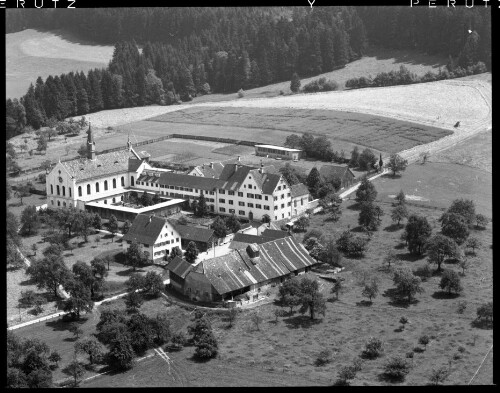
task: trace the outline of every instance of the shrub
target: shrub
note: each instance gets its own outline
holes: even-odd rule
[[[362,357],[370,359],[374,359],[382,355],[383,349],[383,344],[381,340],[377,338],[373,337],[370,337],[368,341],[367,341],[365,345],[365,349],[362,352]]]
[[[457,313],[459,314],[463,314],[467,306],[467,302],[465,301],[459,301],[457,307]]]
[[[493,303],[491,302],[487,302],[477,308],[477,320],[480,322],[488,322],[493,323]]]
[[[395,380],[403,380],[409,372],[411,367],[409,363],[404,359],[398,356],[395,356],[386,363],[384,367],[384,374],[387,378]]]
[[[419,337],[418,343],[425,346],[425,348],[428,344],[430,340],[429,336],[425,335],[423,335]]]
[[[347,385],[350,383],[347,381],[354,379],[356,375],[356,371],[352,365],[350,366],[346,366],[342,367],[338,373],[337,385]]]
[[[433,370],[431,373],[429,377],[429,381],[434,385],[438,385],[440,383],[444,382],[444,381],[448,376],[448,370],[446,366],[442,366],[442,367]]]
[[[427,281],[431,276],[432,278],[432,270],[429,263],[424,264],[426,265],[421,266],[414,271],[413,274],[416,276],[420,277],[423,282]]]
[[[413,359],[414,357],[414,351],[410,351],[406,353],[406,358],[408,358]]]
[[[244,97],[245,94],[244,93],[243,89],[240,88],[240,89],[237,94],[238,94],[238,98],[240,98]]]
[[[186,339],[185,335],[181,332],[179,332],[174,334],[173,334],[171,338],[171,343],[170,347],[173,349],[180,350],[186,343]]]
[[[318,366],[322,366],[326,364],[330,363],[331,359],[331,351],[327,349],[320,352],[315,362],[315,365]]]
[[[354,360],[352,366],[353,368],[356,372],[361,371],[363,363],[363,361],[361,359],[357,358],[355,359]]]

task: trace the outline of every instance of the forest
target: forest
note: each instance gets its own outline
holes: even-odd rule
[[[218,8],[125,8],[9,10],[5,32],[10,33],[29,28],[44,29],[63,29],[81,38],[115,45],[113,56],[107,68],[48,77],[44,82],[40,77],[21,99],[7,100],[6,139],[24,132],[26,125],[38,129],[52,119],[60,120],[102,110],[155,104],[168,105],[190,100],[198,95],[235,92],[291,79],[294,73],[306,77],[332,71],[363,56],[368,45],[402,49],[412,49],[433,54],[439,53],[450,57],[451,61],[464,68],[480,61],[491,69],[491,15],[488,9],[476,7],[472,9],[439,7],[435,9],[402,7],[320,7],[311,12],[306,7]],[[474,42],[471,48],[468,30],[474,31]]]

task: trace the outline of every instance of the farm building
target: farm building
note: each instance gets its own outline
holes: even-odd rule
[[[305,273],[317,262],[309,256],[305,248],[292,237],[281,238],[260,244],[250,244],[245,248],[233,251],[225,255],[203,261],[195,266],[188,266],[177,257],[165,267],[170,271],[171,287],[193,300],[209,302],[233,299],[236,295],[243,295],[249,301],[257,301],[268,287],[276,285],[293,276]]]
[[[176,229],[181,237],[181,244],[183,249],[185,249],[191,241],[195,242],[196,246],[200,252],[206,251],[212,247],[212,243],[216,240],[214,237],[214,231],[210,229],[196,227],[192,226],[176,224],[174,223]]]
[[[326,182],[334,177],[340,178],[341,183],[341,189],[343,188],[350,187],[355,181],[355,176],[352,172],[347,165],[333,164],[327,164],[329,165],[324,165],[318,170],[321,176]]]
[[[181,248],[181,236],[173,224],[164,218],[152,215],[138,214],[128,232],[123,236],[122,241],[123,252],[126,252],[133,241],[138,243],[143,252],[148,252],[148,258],[152,261],[158,259],[162,259],[171,252],[172,248],[177,247]]]
[[[290,186],[292,202],[292,216],[297,216],[303,213],[310,207],[309,204],[310,194],[308,189],[306,185],[301,183]]]
[[[245,247],[250,244],[260,244],[290,236],[291,235],[287,232],[279,230],[273,230],[267,229],[260,235],[254,235],[242,233],[236,233],[233,238],[229,247],[231,249],[241,249]]]
[[[289,160],[299,160],[301,157],[302,150],[283,147],[279,146],[271,145],[255,145],[255,154],[258,156],[264,156],[274,158],[279,158]]]

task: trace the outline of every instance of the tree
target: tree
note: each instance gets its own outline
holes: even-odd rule
[[[399,267],[394,269],[394,273],[393,280],[396,286],[396,290],[399,296],[406,297],[408,302],[411,302],[413,298],[417,293],[421,293],[424,291],[421,285],[421,279],[415,276],[409,267]]]
[[[77,154],[82,158],[86,158],[87,156],[87,146],[85,144],[81,144],[77,151]]]
[[[91,298],[90,290],[82,283],[78,281],[71,281],[67,283],[65,288],[70,295],[70,297],[65,301],[64,306],[64,311],[70,312],[74,314],[77,320],[80,318],[80,314],[83,310],[87,313],[93,311],[94,303]]]
[[[374,166],[377,161],[376,157],[372,150],[368,148],[367,148],[363,150],[363,152],[359,155],[358,160],[358,165],[361,170],[369,170],[374,167]]]
[[[485,321],[486,322],[493,323],[493,303],[490,301],[479,306],[476,311],[477,316],[477,320],[481,322]]]
[[[388,378],[399,381],[404,379],[409,372],[411,367],[409,363],[404,359],[398,356],[393,356],[384,366],[384,375]]]
[[[341,266],[342,256],[337,247],[336,243],[333,239],[329,238],[325,243],[324,252],[324,258],[322,258],[322,261],[332,266],[332,267],[336,267]]]
[[[154,346],[155,333],[150,319],[146,315],[139,313],[137,313],[132,315],[130,319],[126,323],[128,331],[130,335],[132,347],[137,354],[142,354],[148,349]]]
[[[179,257],[182,258],[183,254],[181,249],[177,246],[176,246],[174,247],[173,247],[167,259],[169,261],[173,260],[175,257]]]
[[[53,255],[49,255],[43,259],[32,261],[31,266],[25,271],[32,279],[39,289],[43,289],[52,290],[56,298],[58,295],[57,290],[60,285],[64,285],[71,277],[71,273],[64,262],[61,256]]]
[[[122,233],[124,234],[128,233],[128,230],[129,232],[131,226],[131,222],[128,220],[126,220],[122,228]]]
[[[310,221],[308,217],[304,216],[300,216],[295,222],[295,227],[297,231],[304,232],[309,225],[310,225]]]
[[[133,313],[138,312],[139,308],[140,308],[144,301],[144,300],[141,294],[137,292],[133,291],[128,293],[125,297],[125,301],[126,307],[128,312]]]
[[[21,223],[22,225],[21,232],[26,233],[29,237],[32,233],[36,233],[39,226],[39,220],[37,211],[35,206],[27,206],[23,211],[21,215]]]
[[[462,244],[466,240],[469,235],[469,231],[467,223],[465,219],[462,215],[455,213],[444,213],[440,218],[441,223],[442,227],[441,232],[444,236],[450,237],[451,239],[455,240],[458,245]]]
[[[482,242],[476,237],[469,237],[465,245],[466,248],[471,248],[473,252],[473,254],[475,254],[475,250],[476,248],[480,248],[482,246]]]
[[[368,341],[365,343],[365,347],[361,355],[364,358],[370,359],[374,359],[382,355],[383,349],[383,343],[380,339],[373,337],[369,337]]]
[[[150,195],[150,194],[145,191],[144,191],[140,198],[140,203],[145,207],[150,206],[154,204],[151,196]]]
[[[321,187],[322,182],[320,174],[317,168],[313,167],[309,173],[306,179],[306,184],[313,198],[316,198],[317,194],[317,193]]]
[[[80,261],[77,261],[72,268],[73,273],[78,281],[80,281],[89,291],[90,289],[91,298],[94,298],[96,292],[101,289],[102,285],[102,275],[100,280],[95,276],[95,272],[93,268],[84,262]]]
[[[349,381],[355,378],[356,374],[355,368],[351,365],[347,365],[349,366],[343,366],[339,371],[337,375],[337,380],[336,384],[342,386],[344,386],[349,385]]]
[[[133,267],[133,271],[135,272],[136,268],[142,266],[146,261],[144,254],[141,250],[138,243],[137,243],[134,239],[131,244],[129,246],[125,254],[126,258],[128,264]]]
[[[338,221],[342,213],[341,207],[342,199],[332,192],[328,194],[323,198],[319,201],[319,205],[324,209],[322,210],[330,215],[330,219],[334,221],[334,222]]]
[[[151,326],[155,335],[155,342],[157,345],[161,345],[164,343],[169,341],[171,336],[171,328],[168,315],[165,313],[158,313],[155,318],[150,319]]]
[[[370,303],[372,300],[372,298],[376,298],[379,292],[378,283],[376,279],[372,279],[369,283],[365,284],[364,288],[362,292],[362,296],[369,298]]]
[[[396,254],[393,250],[390,250],[384,259],[384,264],[387,264],[390,270],[392,264],[398,263],[399,259]]]
[[[377,192],[374,186],[368,179],[365,175],[362,179],[358,188],[356,191],[356,202],[360,203],[363,202],[373,202],[377,196]]]
[[[404,330],[406,325],[407,323],[408,325],[409,321],[407,317],[406,316],[402,316],[399,321],[400,324],[401,322],[401,330]]]
[[[279,287],[279,293],[281,305],[284,307],[290,307],[290,314],[294,313],[293,312],[293,308],[301,304],[301,290],[300,283],[297,278],[293,278],[286,281]]]
[[[404,159],[399,155],[395,153],[390,156],[388,163],[386,165],[387,168],[393,172],[393,177],[395,177],[397,173],[401,172],[405,170],[408,164],[408,160]]]
[[[30,186],[28,184],[24,184],[17,186],[15,193],[15,194],[20,200],[21,205],[23,205],[23,198],[28,197],[31,195],[30,192]]]
[[[66,368],[65,371],[74,378],[74,387],[77,387],[79,384],[81,379],[84,375],[86,371],[84,365],[80,362],[79,362],[75,360],[69,364]]]
[[[485,215],[481,214],[476,214],[476,228],[483,228],[483,229],[488,225],[489,221],[489,220]]]
[[[225,223],[227,230],[228,230],[232,233],[235,233],[239,231],[241,227],[241,225],[239,221],[234,214],[231,214],[231,215],[225,218]]]
[[[294,93],[296,93],[300,90],[301,82],[297,73],[293,73],[290,86],[290,90]]]
[[[217,239],[222,239],[226,237],[227,235],[227,230],[226,226],[225,221],[222,217],[218,216],[214,221],[210,227],[214,230],[214,234]]]
[[[33,256],[36,256],[36,253],[38,249],[38,247],[36,243],[34,243],[33,245],[32,243],[31,249],[33,252],[34,253]]]
[[[476,220],[475,205],[472,200],[462,199],[457,199],[452,202],[446,213],[452,213],[457,214],[463,217],[465,221],[468,226],[472,225],[475,220]]]
[[[152,204],[156,204],[161,203],[162,200],[161,199],[160,195],[157,193],[155,193],[152,198]]]
[[[310,312],[310,316],[311,320],[315,319],[316,314],[320,314],[325,315],[326,307],[325,300],[323,296],[319,291],[318,281],[313,280],[305,277],[300,281],[301,296],[301,300],[302,306],[300,310],[301,313]]]
[[[48,359],[50,362],[55,363],[55,366],[57,367],[60,365],[58,364],[61,359],[61,358],[60,354],[56,351],[52,351]]]
[[[437,271],[439,272],[442,270],[441,265],[445,258],[452,258],[458,256],[458,250],[457,245],[454,240],[440,234],[435,234],[428,242],[426,246],[429,257],[429,262],[437,264]]]
[[[430,341],[430,340],[429,336],[425,335],[423,335],[419,337],[418,343],[422,345],[426,348],[426,347]]]
[[[396,201],[398,205],[405,205],[406,201],[406,197],[404,192],[402,191],[404,190],[400,190],[400,191],[395,197],[395,201]]]
[[[379,162],[378,164],[379,170],[382,170],[383,166],[383,162],[381,153],[380,152]]]
[[[268,214],[264,214],[261,219],[262,223],[267,223],[269,227],[270,226],[271,218]]]
[[[110,349],[107,357],[109,366],[123,370],[127,370],[133,367],[134,361],[134,351],[132,347],[130,335],[128,334],[118,334],[115,338],[111,340]]]
[[[343,232],[342,232],[340,237],[338,238],[336,242],[338,250],[348,255],[363,255],[367,245],[367,239],[354,235],[349,229]]]
[[[183,333],[182,332],[178,332],[173,334],[170,341],[171,341],[171,348],[178,350],[182,348],[185,344],[186,343],[186,339]]]
[[[118,223],[117,218],[113,215],[111,215],[108,222],[107,226],[112,235],[112,239],[114,243],[114,237],[118,231],[119,226]]]
[[[361,205],[358,221],[359,225],[363,226],[366,230],[373,231],[377,230],[379,226],[381,221],[378,217],[376,207],[373,203],[369,202],[362,202]]]
[[[447,290],[450,296],[452,291],[458,294],[462,292],[463,288],[461,284],[459,275],[453,270],[445,270],[442,274],[440,283],[439,285],[442,290]]]
[[[359,158],[360,152],[359,154],[359,149],[356,145],[351,152],[351,157],[349,162],[349,166],[355,168],[359,166]]]
[[[186,249],[184,256],[187,262],[192,263],[194,263],[196,260],[198,256],[199,252],[197,248],[195,243],[192,241],[190,241]]]
[[[108,274],[107,270],[106,272],[106,267],[105,260],[101,258],[94,258],[91,262],[92,274],[93,272],[94,277],[100,276],[99,277],[102,281]]]
[[[197,202],[196,207],[194,212],[196,216],[201,217],[203,217],[207,215],[209,211],[209,208],[206,202],[206,199],[203,193],[204,192],[200,190],[200,195]]]
[[[256,330],[260,331],[260,323],[264,320],[258,311],[253,311],[250,317],[250,318],[252,322],[255,326]]]
[[[84,339],[75,343],[75,349],[76,353],[81,353],[85,354],[89,356],[89,364],[92,365],[96,363],[100,363],[104,355],[104,347],[96,338],[92,337],[88,337]]]
[[[76,324],[72,324],[70,328],[69,329],[70,332],[73,333],[74,337],[75,337],[77,341],[83,333],[83,330]]]
[[[409,214],[406,204],[402,203],[404,204],[399,204],[394,207],[391,212],[391,218],[393,222],[397,222],[397,225],[400,226],[400,223],[402,219],[408,218]]]
[[[77,217],[75,224],[75,231],[78,235],[83,237],[86,244],[88,241],[88,237],[94,230],[93,226],[94,222],[94,214],[87,211],[79,211],[76,213]]]
[[[339,298],[339,294],[342,293],[345,289],[345,278],[339,277],[338,277],[334,283],[331,289],[331,293],[335,293],[336,297],[336,300],[340,299]]]
[[[430,376],[429,375],[429,380],[432,385],[439,385],[439,384],[444,382],[448,376],[449,375],[449,371],[448,367],[444,366],[441,367],[436,369],[432,369]]]
[[[48,150],[47,149],[48,143],[47,139],[44,134],[41,134],[38,139],[37,143],[37,147],[36,150],[40,152]]]
[[[161,274],[151,271],[146,274],[145,279],[145,290],[150,296],[154,297],[158,297],[163,289],[165,287],[164,286]]]
[[[425,245],[432,232],[432,228],[428,222],[426,217],[422,216],[414,215],[410,215],[407,222],[404,235],[409,248],[410,253],[415,254],[422,254]]]
[[[93,219],[93,221],[92,226],[96,229],[101,229],[102,225],[101,220],[102,222],[100,215],[98,214],[94,214]]]
[[[137,273],[133,273],[126,282],[127,289],[129,292],[134,291],[142,290],[147,286],[145,277]]]

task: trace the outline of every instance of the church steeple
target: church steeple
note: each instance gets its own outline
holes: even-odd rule
[[[89,128],[87,132],[88,136],[87,141],[87,158],[91,160],[94,160],[96,156],[95,147],[95,143],[93,137],[93,135],[90,122],[89,123]]]

